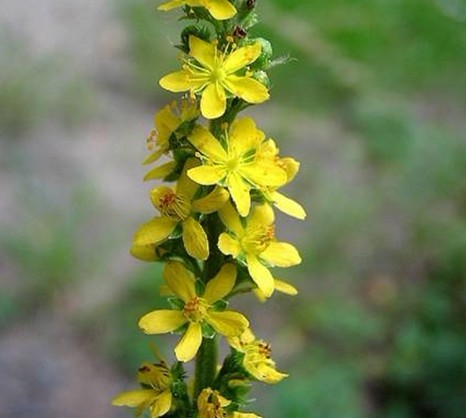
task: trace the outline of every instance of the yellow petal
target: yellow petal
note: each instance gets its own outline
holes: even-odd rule
[[[195,356],[202,342],[202,332],[200,323],[190,323],[188,328],[183,336],[177,345],[174,351],[175,351],[176,358],[180,361],[186,362],[192,360]]]
[[[233,264],[229,263],[222,266],[222,267],[215,277],[207,283],[205,291],[203,298],[207,300],[211,304],[212,304],[228,295],[234,287],[236,280],[237,273],[236,266]]]
[[[271,197],[275,206],[281,211],[295,218],[304,220],[306,217],[306,213],[304,209],[300,204],[278,192],[272,192]]]
[[[292,296],[294,296],[298,294],[298,290],[293,286],[290,284],[286,282],[281,280],[275,279],[275,290],[276,290],[282,293]]]
[[[214,18],[218,20],[224,20],[229,19],[236,14],[236,10],[234,6],[230,2],[226,0],[200,0],[205,6]]]
[[[160,394],[150,408],[151,418],[164,416],[171,408],[172,400],[172,395],[169,389]]]
[[[246,258],[247,262],[248,270],[253,280],[266,297],[270,297],[275,289],[274,279],[268,268],[261,264],[257,257],[248,254]]]
[[[164,11],[168,11],[178,7],[180,7],[186,4],[186,1],[184,0],[171,0],[158,6],[158,10]]]
[[[170,297],[174,296],[174,294],[168,286],[169,285],[163,284],[159,287],[159,292],[160,296],[165,297]]]
[[[216,332],[227,337],[232,337],[241,335],[244,331],[249,326],[249,322],[245,316],[237,312],[233,311],[215,312],[211,311],[207,320],[208,323],[214,328]]]
[[[144,159],[142,164],[145,165],[151,164],[152,163],[156,161],[163,155],[166,150],[162,148],[159,148],[159,149],[155,151],[149,155]]]
[[[191,201],[199,187],[199,185],[194,182],[188,177],[187,172],[190,169],[199,166],[200,162],[198,159],[193,158],[189,158],[184,165],[183,170],[177,182],[176,190],[177,194],[183,195],[185,197],[190,201]]]
[[[265,303],[267,301],[267,297],[265,295],[259,288],[252,289],[254,294],[261,303]]]
[[[226,89],[233,94],[241,98],[249,103],[256,104],[261,103],[269,99],[269,93],[267,88],[263,84],[256,80],[250,77],[242,76],[235,76],[231,75],[224,80],[223,84]]]
[[[287,158],[280,158],[280,164],[284,169],[287,173],[288,178],[288,182],[291,182],[295,177],[299,171],[300,165],[300,163],[296,160],[295,159],[290,157],[285,157]]]
[[[268,163],[264,161],[257,161],[253,164],[242,166],[240,171],[242,175],[246,178],[252,183],[263,187],[270,186],[277,187],[283,185],[287,182],[287,176],[286,172],[277,165],[272,163]]]
[[[223,254],[227,255],[231,255],[234,257],[232,258],[237,258],[241,250],[241,246],[239,241],[237,240],[236,240],[226,233],[222,233],[219,237],[218,243],[218,247]]]
[[[209,248],[207,235],[202,227],[199,222],[192,217],[189,217],[182,223],[183,227],[183,232],[182,237],[184,245],[188,254],[197,259],[202,260],[206,260],[209,255]]]
[[[228,189],[233,200],[235,204],[239,214],[244,217],[248,215],[251,206],[250,189],[249,185],[242,179],[240,175],[235,172],[229,174],[227,179],[227,183]]]
[[[145,181],[157,179],[162,179],[171,173],[174,169],[176,165],[175,161],[171,161],[166,163],[159,166],[155,167],[147,172],[143,179]]]
[[[252,63],[260,56],[261,52],[261,45],[258,43],[239,48],[230,54],[229,54],[223,64],[223,68],[229,75],[243,68]]]
[[[137,246],[143,246],[160,243],[168,237],[177,225],[177,222],[163,217],[157,217],[145,223],[136,231],[133,242]]]
[[[196,296],[195,287],[195,279],[192,273],[179,261],[171,261],[166,264],[163,274],[164,279],[171,291],[179,297],[186,303],[187,302]]]
[[[188,137],[188,139],[193,145],[196,148],[203,154],[213,161],[218,162],[224,161],[227,159],[227,155],[220,143],[208,130],[198,124],[193,130],[193,131]]]
[[[277,279],[274,279],[275,286],[275,290],[288,295],[293,296],[297,295],[298,291],[295,287],[288,283]],[[258,288],[252,290],[257,298],[258,298],[260,302],[265,302],[267,299],[262,291]]]
[[[145,315],[140,319],[139,323],[139,327],[144,333],[149,334],[161,334],[173,331],[187,322],[181,311],[167,310],[157,310],[149,313]]]
[[[260,258],[275,266],[282,267],[288,267],[296,265],[301,263],[301,258],[296,248],[292,245],[288,243],[280,242],[271,242],[269,246],[260,254]]]
[[[167,142],[170,134],[177,129],[181,122],[179,118],[174,115],[172,110],[173,106],[176,106],[176,100],[170,104],[168,104],[162,108],[162,109],[155,113],[154,118],[154,124],[157,129],[158,134],[157,138],[159,142]]]
[[[248,224],[255,225],[253,224],[268,225],[272,225],[274,221],[274,213],[272,208],[267,204],[262,204],[254,207],[248,220]]]
[[[217,211],[226,203],[229,198],[229,193],[222,187],[216,186],[213,191],[206,196],[200,199],[195,200],[192,204],[194,211],[205,214],[209,214]]]
[[[188,170],[188,176],[197,183],[203,185],[210,185],[217,184],[225,177],[226,173],[224,168],[217,166],[204,165],[199,167]]]
[[[192,35],[189,38],[189,54],[205,67],[212,70],[216,54],[216,47],[211,43],[207,42]]]
[[[159,82],[160,86],[165,89],[172,92],[182,92],[187,91],[193,88],[197,87],[198,83],[193,83],[190,79],[190,74],[186,71],[182,70],[180,71],[172,72],[161,78]]]
[[[227,202],[219,211],[220,218],[225,226],[237,236],[240,237],[243,233],[244,230],[239,216],[236,210],[230,202]]]
[[[253,413],[244,413],[235,411],[235,412],[232,413],[231,418],[262,418],[262,417]]]
[[[116,406],[120,406],[137,407],[142,405],[149,401],[157,395],[157,391],[150,389],[142,389],[136,390],[128,391],[121,393],[112,399],[112,405]]]
[[[288,374],[283,373],[278,371],[272,366],[266,363],[267,362],[263,362],[255,365],[254,369],[249,370],[254,377],[259,380],[269,384],[275,384],[280,382],[283,378],[288,377]]]
[[[157,261],[160,259],[155,250],[155,249],[154,245],[141,246],[135,245],[133,244],[130,249],[130,254],[137,259],[144,261]]]
[[[265,136],[263,132],[257,129],[256,125],[253,119],[249,117],[245,117],[236,120],[232,123],[229,134],[229,145],[235,155],[241,155],[253,148],[255,148],[264,140]]]
[[[241,341],[244,343],[248,343],[252,342],[256,339],[254,334],[250,328],[247,328],[240,337]]]
[[[201,112],[204,117],[208,119],[214,119],[218,118],[224,114],[226,109],[226,96],[224,88],[220,84],[216,83],[210,83],[204,90],[202,94],[200,105]]]

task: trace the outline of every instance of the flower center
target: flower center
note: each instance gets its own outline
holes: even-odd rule
[[[202,418],[226,418],[227,414],[223,407],[222,407],[219,399],[214,391],[209,397],[207,403],[204,407],[200,412]]]
[[[211,72],[211,80],[213,83],[218,82],[222,82],[225,78],[225,71],[219,66],[215,67],[214,67]]]
[[[200,322],[206,317],[208,310],[210,306],[206,300],[197,296],[187,302],[184,307],[183,312],[185,318],[191,322]]]
[[[138,370],[138,378],[139,382],[151,386],[155,390],[157,390],[161,392],[165,390],[170,386],[171,382],[171,378],[169,369],[163,360],[162,362],[156,364],[148,363],[144,363]]]
[[[177,194],[171,190],[167,190],[159,195],[156,201],[156,207],[160,212],[163,217],[166,217],[176,221],[180,221],[185,219],[190,216],[191,210],[191,205],[189,200],[183,195]]]
[[[225,164],[226,169],[231,172],[235,171],[239,168],[240,164],[240,158],[236,157],[235,158],[229,159]]]
[[[241,241],[242,249],[247,253],[255,255],[262,253],[267,248],[274,237],[275,229],[273,225],[259,225],[249,224],[246,229],[246,233],[244,237]]]

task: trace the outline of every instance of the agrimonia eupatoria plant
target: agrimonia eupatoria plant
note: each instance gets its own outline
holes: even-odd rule
[[[113,405],[134,407],[137,415],[145,414],[150,417],[253,418],[256,414],[243,412],[251,381],[276,384],[288,375],[277,370],[271,355],[270,345],[255,336],[245,315],[229,308],[229,301],[232,296],[251,291],[263,302],[277,290],[293,296],[298,292],[293,286],[274,277],[270,268],[295,266],[301,262],[300,254],[291,244],[279,241],[275,236],[274,215],[275,208],[298,219],[305,219],[305,212],[301,205],[277,191],[292,180],[298,171],[299,163],[293,158],[280,156],[276,143],[260,130],[252,118],[237,115],[246,108],[269,100],[269,83],[266,71],[271,65],[272,49],[268,40],[250,37],[249,31],[257,21],[254,0],[172,0],[159,5],[160,10],[181,9],[182,19],[190,23],[181,33],[179,68],[161,78],[160,86],[181,96],[158,111],[154,118],[154,128],[147,140],[150,153],[144,163],[155,164],[164,154],[169,160],[148,170],[144,180],[160,179],[166,182],[150,190],[150,199],[158,214],[137,228],[131,250],[132,255],[140,260],[165,262],[161,294],[167,298],[170,308],[153,310],[139,319],[139,327],[146,334],[176,333],[181,336],[174,350],[176,361],[170,366],[164,361],[142,364],[137,373],[138,389],[121,393],[113,399]],[[223,336],[232,350],[219,366],[217,349],[218,341]],[[194,377],[187,383],[184,363],[195,359]]]

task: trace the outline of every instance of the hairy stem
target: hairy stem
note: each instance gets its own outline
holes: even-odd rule
[[[196,400],[201,392],[204,388],[211,387],[216,375],[217,364],[218,348],[217,338],[204,338],[200,348],[196,357],[194,393],[193,399]]]

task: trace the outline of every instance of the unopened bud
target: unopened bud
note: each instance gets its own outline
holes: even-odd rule
[[[251,10],[255,7],[256,1],[257,0],[247,0],[246,3],[246,7],[250,10]]]

